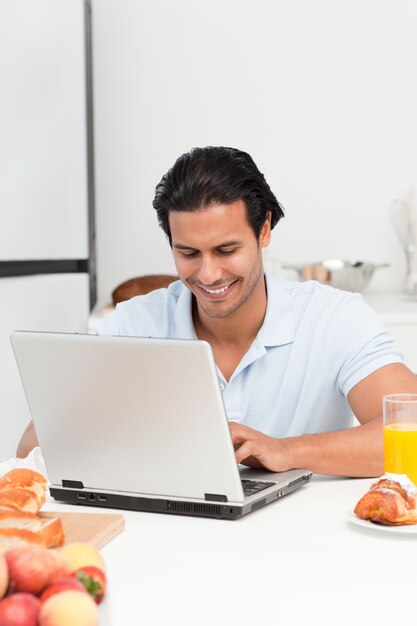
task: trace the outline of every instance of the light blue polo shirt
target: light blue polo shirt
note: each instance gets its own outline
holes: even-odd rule
[[[344,429],[352,426],[352,413],[346,398],[353,386],[380,367],[403,360],[392,339],[381,322],[359,294],[337,290],[314,281],[298,282],[284,281],[272,275],[266,275],[268,299],[266,316],[257,336],[228,383],[218,368],[218,375],[228,419],[241,423],[275,437],[293,436]],[[192,294],[179,280],[166,289],[160,289],[119,304],[114,312],[104,318],[96,331],[100,334],[189,339],[196,338],[191,312]]]

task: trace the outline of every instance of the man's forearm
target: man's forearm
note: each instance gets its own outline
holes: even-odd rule
[[[34,427],[32,420],[26,428],[22,436],[17,449],[16,456],[19,458],[25,458],[30,452],[33,448],[39,445]]]
[[[301,436],[283,439],[279,440],[289,455],[289,462],[292,468],[305,468],[318,473],[357,477],[370,477],[382,475],[384,471],[383,460],[383,442],[382,419],[378,418],[366,424],[346,430],[327,433]]]
[[[277,439],[238,423],[229,422],[237,462],[256,468],[263,468],[276,472],[303,468],[319,473],[356,477],[367,477],[378,476],[383,473],[383,442],[382,419],[378,418],[364,425],[352,428],[347,430]]]

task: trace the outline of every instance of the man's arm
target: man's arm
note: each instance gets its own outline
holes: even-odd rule
[[[30,421],[23,434],[18,445],[16,456],[20,458],[25,458],[33,448],[39,445],[35,430],[34,428],[33,421]]]
[[[417,393],[417,377],[405,366],[399,363],[382,367],[355,385],[347,396],[353,411],[361,425],[347,430],[318,434],[276,439],[239,424],[229,423],[238,462],[254,467],[261,467],[274,471],[284,471],[289,469],[302,468],[319,473],[358,477],[378,476],[383,474],[382,396],[393,393]]]

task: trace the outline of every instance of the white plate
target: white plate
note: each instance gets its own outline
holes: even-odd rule
[[[351,512],[348,516],[348,520],[353,523],[359,526],[373,530],[386,532],[387,533],[396,533],[406,535],[417,535],[417,524],[411,525],[393,526],[378,524],[365,520],[359,518]]]

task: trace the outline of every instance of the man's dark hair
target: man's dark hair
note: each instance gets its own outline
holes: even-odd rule
[[[250,155],[240,150],[228,147],[195,148],[179,157],[173,166],[163,177],[156,188],[153,206],[157,213],[159,223],[172,244],[168,217],[169,211],[192,211],[210,207],[215,204],[229,204],[238,200],[243,200],[246,206],[248,221],[258,240],[269,211],[271,212],[271,229],[284,215],[283,209],[272,192],[263,175],[259,170]]]

